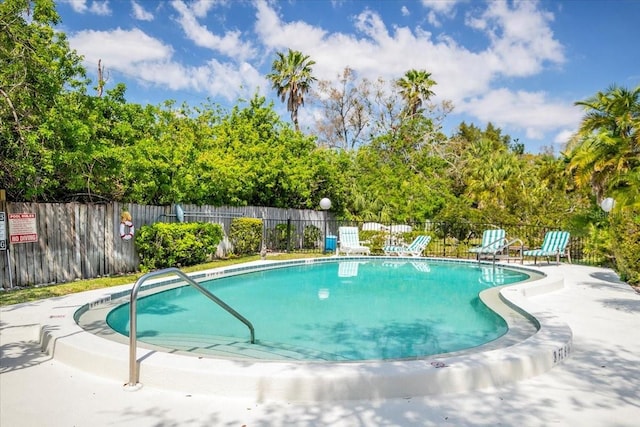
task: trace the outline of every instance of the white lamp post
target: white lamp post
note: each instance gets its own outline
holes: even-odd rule
[[[607,197],[601,201],[600,206],[602,210],[608,213],[612,210],[615,205],[615,201],[612,197]]]
[[[331,200],[327,198],[322,198],[320,201],[320,206],[323,211],[325,211],[324,218],[324,237],[323,252],[326,252],[327,236],[327,212],[331,207]]]

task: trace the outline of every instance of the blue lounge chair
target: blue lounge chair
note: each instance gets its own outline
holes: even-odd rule
[[[425,235],[421,235],[416,237],[412,243],[408,245],[389,245],[383,247],[383,251],[386,255],[409,256],[417,257],[422,255],[422,253],[431,240],[431,236]]]
[[[366,246],[361,245],[359,238],[359,232],[357,227],[348,227],[339,227],[339,237],[338,254],[343,253],[347,255],[359,254],[368,255],[370,254],[370,248]]]
[[[566,256],[571,264],[571,259],[570,254],[567,248],[569,241],[570,233],[565,231],[548,231],[545,235],[542,245],[539,249],[527,250],[523,251],[524,256],[534,256],[534,265],[537,261],[537,257],[547,257],[547,261],[550,262],[550,257],[555,256],[558,264],[560,261],[560,257]]]

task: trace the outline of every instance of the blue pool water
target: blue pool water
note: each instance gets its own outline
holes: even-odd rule
[[[224,301],[253,323],[257,344],[274,349],[295,350],[297,358],[317,360],[375,360],[416,358],[475,347],[496,339],[508,331],[503,319],[485,307],[477,295],[485,288],[526,280],[529,276],[521,271],[470,263],[457,263],[419,260],[411,261],[381,259],[316,263],[261,271],[220,278],[203,283],[208,290]],[[250,337],[247,327],[191,287],[180,287],[141,298],[138,302],[138,340],[160,345],[180,339],[192,339],[196,348],[214,344],[221,338],[232,338],[246,347]],[[121,334],[128,335],[129,321],[129,304],[124,304],[111,311],[107,318],[108,324]]]

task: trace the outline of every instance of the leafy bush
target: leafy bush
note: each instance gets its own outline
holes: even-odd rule
[[[267,237],[270,247],[279,250],[286,250],[290,247],[294,247],[294,238],[296,230],[295,226],[286,223],[276,224],[275,228],[267,230]],[[287,241],[287,234],[289,237],[289,241]]]
[[[233,251],[235,255],[248,254],[254,254],[260,251],[262,238],[263,221],[261,219],[253,218],[233,218],[230,229],[230,240],[233,246]]]
[[[379,254],[383,253],[382,249],[386,244],[389,234],[387,231],[363,230],[359,232],[359,237],[361,241],[366,242],[365,246],[368,246],[373,254]]]
[[[321,230],[317,227],[313,225],[308,225],[304,227],[303,236],[303,245],[302,245],[304,249],[313,249],[318,248],[318,245],[321,239],[321,234],[322,236]]]
[[[135,238],[135,244],[140,258],[142,271],[147,271],[169,267],[180,267],[199,264],[205,262],[215,254],[218,245],[223,237],[223,230],[219,224],[205,223],[178,223],[174,224],[160,223],[155,223],[151,225],[141,227]]]
[[[617,215],[611,215],[611,224],[613,232],[613,241],[612,248],[615,259],[617,271],[621,279],[632,285],[640,285],[640,248],[638,242],[640,242],[640,212],[631,210]]]

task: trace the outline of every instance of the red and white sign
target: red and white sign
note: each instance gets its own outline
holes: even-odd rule
[[[16,213],[14,214],[8,214],[10,243],[14,244],[17,243],[23,243],[38,242],[36,214],[32,213]]]

